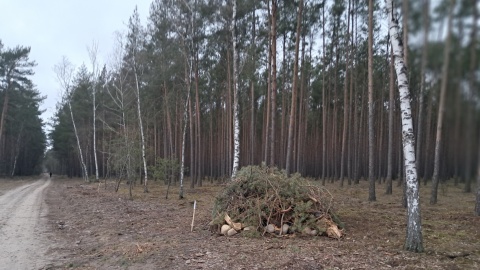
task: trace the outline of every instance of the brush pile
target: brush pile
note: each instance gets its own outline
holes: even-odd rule
[[[241,232],[252,236],[269,234],[274,235],[294,235],[298,233],[311,236],[324,235],[334,238],[342,238],[343,232],[338,228],[343,226],[333,211],[333,197],[326,189],[311,183],[297,174],[287,177],[286,173],[277,169],[264,166],[249,166],[243,168],[239,171],[235,180],[227,184],[225,188],[216,198],[213,211],[213,219],[210,224],[213,231],[230,236]]]

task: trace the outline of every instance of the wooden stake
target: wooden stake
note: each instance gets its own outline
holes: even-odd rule
[[[195,217],[196,203],[196,199],[194,202],[193,210],[193,214],[191,226],[191,232],[193,232],[194,222]]]

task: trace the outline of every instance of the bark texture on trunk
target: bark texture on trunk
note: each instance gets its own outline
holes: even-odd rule
[[[143,161],[144,181],[144,193],[148,192],[148,184],[147,186],[148,177],[146,161],[145,140],[143,124],[141,115],[141,111],[140,92],[139,82],[136,65],[135,54],[133,57],[133,63],[135,82],[136,94],[137,112],[139,124],[141,139],[142,161]]]
[[[445,103],[447,87],[448,77],[448,73],[450,58],[451,38],[452,20],[452,16],[455,3],[455,0],[451,0],[449,11],[446,42],[445,41],[444,57],[444,61],[442,71],[442,79],[440,91],[440,96],[439,103],[437,124],[436,131],[435,153],[434,162],[434,170],[432,178],[432,187],[431,191],[430,204],[437,204],[437,197],[439,180],[440,168],[440,160],[442,141],[442,132],[444,119]]]
[[[288,130],[286,162],[286,170],[287,174],[291,174],[291,166],[292,162],[291,158],[292,156],[293,142],[294,124],[296,112],[297,87],[298,77],[298,66],[300,34],[302,17],[303,5],[303,0],[300,0],[297,17],[297,26],[296,33],[294,69],[292,88],[292,95],[290,115],[289,126]]]
[[[233,9],[231,31],[232,35],[233,51],[233,95],[234,99],[233,104],[233,110],[234,134],[233,138],[234,142],[233,163],[231,178],[234,179],[236,175],[239,168],[240,148],[240,136],[238,99],[238,79],[237,56],[237,52],[236,48],[237,40],[235,31],[236,23],[235,24],[236,16],[236,8],[237,10],[236,0],[233,0]]]
[[[275,158],[275,153],[276,149],[275,144],[276,109],[276,102],[277,84],[276,79],[277,81],[276,48],[277,48],[276,41],[277,37],[276,32],[277,0],[272,0],[271,28],[271,46],[272,54],[271,52],[272,61],[271,74],[272,72],[271,79],[271,120],[270,127],[271,125],[270,134],[270,166],[275,166],[276,159]]]
[[[395,68],[398,80],[398,85],[400,96],[400,102],[402,122],[402,135],[406,182],[406,194],[408,206],[407,211],[407,227],[405,249],[414,252],[423,252],[423,241],[421,220],[419,196],[419,185],[417,179],[417,174],[415,158],[415,145],[412,116],[411,111],[409,89],[409,84],[407,74],[407,70],[403,58],[403,51],[401,38],[399,31],[398,19],[394,17],[393,0],[386,0],[387,6],[389,30],[393,52],[395,60]]]
[[[478,160],[477,169],[477,184],[476,199],[475,212],[476,216],[480,216],[480,158]],[[480,143],[479,146],[478,153],[479,157],[480,157]]]
[[[369,191],[369,201],[376,201],[375,187],[374,168],[374,116],[373,93],[373,0],[369,0],[369,18],[368,51],[368,146],[369,148],[368,153],[369,165],[368,163]]]
[[[393,50],[392,50],[389,68],[390,70],[389,100],[389,105],[388,128],[388,148],[387,166],[386,189],[386,194],[392,194],[392,182],[393,160],[393,144],[394,110],[395,106],[394,93],[394,62]]]

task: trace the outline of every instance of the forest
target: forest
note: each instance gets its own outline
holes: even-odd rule
[[[94,44],[89,48],[90,62],[77,68],[65,58],[55,67],[63,90],[63,99],[53,120],[52,149],[50,153],[57,160],[48,164],[55,172],[76,176],[143,178],[147,168],[165,160],[184,161],[186,175],[192,180],[191,185],[201,185],[205,178],[230,178],[234,159],[234,112],[238,109],[239,166],[264,163],[325,181],[356,182],[369,176],[369,121],[373,121],[373,178],[383,181],[402,178],[403,166],[399,100],[391,58],[384,3],[376,2],[373,19],[373,82],[370,103],[367,68],[368,56],[368,6],[352,1],[302,1],[301,10],[298,1],[240,1],[234,18],[230,1],[154,1],[151,5],[148,21],[143,24],[135,10],[124,32],[118,32],[115,48],[109,63],[98,63]],[[443,134],[439,143],[438,178],[465,182],[465,190],[469,191],[477,170],[479,141],[478,90],[477,31],[478,7],[471,1],[403,1],[396,8],[401,17],[409,82],[415,135],[418,177],[426,181],[433,177],[436,158],[438,131]]]
[[[88,49],[90,60],[77,67],[65,57],[54,67],[62,93],[48,136],[51,146],[45,156],[46,140],[38,107],[43,98],[29,78],[36,63],[28,59],[29,47],[3,48],[0,43],[1,106],[0,137],[0,173],[4,175],[23,175],[41,171],[42,165],[57,174],[82,177],[89,181],[110,178],[142,182],[148,192],[148,180],[157,178],[158,167],[170,165],[173,182],[182,181],[186,175],[192,188],[208,179],[229,179],[238,167],[264,164],[312,178],[350,184],[366,179],[388,183],[387,190],[392,188],[392,181],[405,177],[402,138],[401,110],[384,2],[375,1],[370,25],[368,5],[354,1],[238,1],[233,9],[232,1],[213,0],[155,1],[151,5],[147,22],[141,22],[138,12],[134,10],[125,29],[119,29],[109,62],[99,63],[94,42]],[[478,65],[478,4],[474,1],[396,1],[394,8],[399,17],[409,84],[418,177],[419,181],[450,180],[464,184],[464,191],[470,192],[480,166]],[[371,46],[368,41],[369,29],[374,34]],[[368,72],[369,59],[372,64],[372,73]]]
[[[87,46],[88,61],[74,64],[65,55],[53,68],[61,95],[53,118],[44,124],[39,107],[44,98],[31,79],[36,63],[29,59],[30,47],[6,48],[0,40],[0,176],[23,176],[49,172],[70,178],[79,177],[85,181],[78,185],[60,181],[53,192],[66,198],[98,199],[101,183],[105,184],[105,207],[120,207],[121,198],[106,192],[112,182],[117,195],[121,184],[129,188],[129,204],[133,205],[132,187],[138,185],[143,191],[140,201],[150,203],[160,198],[155,196],[166,189],[165,202],[172,187],[179,188],[179,198],[184,199],[184,186],[189,185],[186,195],[202,189],[205,202],[215,197],[207,183],[229,183],[231,193],[224,197],[225,206],[234,201],[232,193],[250,206],[247,196],[231,185],[255,186],[251,193],[259,190],[250,178],[255,170],[265,174],[260,182],[270,184],[263,188],[273,194],[265,207],[278,204],[278,224],[268,224],[271,214],[256,230],[278,226],[283,231],[285,212],[302,208],[294,206],[284,209],[277,189],[290,187],[295,195],[294,179],[305,178],[317,189],[328,184],[349,208],[339,212],[345,216],[354,235],[372,223],[382,228],[380,240],[399,235],[386,230],[399,227],[398,215],[392,214],[407,211],[405,250],[424,253],[419,195],[425,196],[425,185],[432,188],[424,222],[428,243],[448,244],[447,238],[434,234],[435,229],[461,218],[472,232],[478,217],[451,209],[468,206],[480,217],[480,115],[478,19],[479,1],[438,0],[404,1],[300,0],[293,1],[179,0],[153,0],[146,22],[142,22],[136,7],[124,28],[115,32],[115,44],[107,61],[101,62],[96,41]],[[438,211],[446,202],[436,203],[440,183],[443,196],[450,185],[454,188],[449,210]],[[322,201],[307,191],[298,203],[306,208],[305,216],[317,219],[305,206]],[[451,259],[467,257],[475,262],[478,251],[445,255]],[[475,241],[464,231],[449,238],[462,237],[474,248]],[[53,211],[58,217],[78,211],[68,207]],[[185,201],[169,204],[186,215]],[[354,197],[368,190],[368,205]],[[393,181],[397,194],[404,194],[401,200],[393,204]],[[203,223],[212,212],[205,207],[201,210]],[[77,217],[78,222],[97,218],[92,215]],[[274,172],[285,181],[272,184]],[[374,204],[380,187],[382,203]],[[249,177],[242,168],[250,168]],[[192,205],[195,216],[196,199]],[[193,219],[190,232],[194,231]]]
[[[29,60],[30,47],[18,46],[14,48],[5,48],[0,38],[0,106],[1,110],[0,121],[0,176],[20,176],[37,174],[43,171],[42,164],[47,144],[47,137],[43,128],[45,124],[41,117],[40,105],[44,98],[34,84],[30,78],[33,73],[33,69],[36,65],[35,61]]]

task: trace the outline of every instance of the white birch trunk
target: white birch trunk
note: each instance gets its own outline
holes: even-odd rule
[[[98,165],[97,157],[96,138],[96,99],[95,88],[94,86],[92,90],[93,100],[93,150],[95,166],[95,179],[98,183],[99,180]]]
[[[72,78],[72,74],[74,69],[72,65],[64,55],[60,64],[53,66],[58,80],[62,88],[62,96],[66,101],[68,105],[70,112],[72,122],[79,152],[79,156],[83,173],[83,177],[86,182],[88,182],[88,174],[83,155],[79,138],[74,119],[73,112],[70,99],[68,96],[70,93],[70,86]]]
[[[185,150],[186,132],[188,116],[188,110],[187,110],[190,97],[190,91],[188,91],[184,111],[184,122],[182,134],[182,141],[181,158],[180,179],[180,189],[179,198],[183,200],[184,194],[184,186],[183,184],[184,180],[185,160]]]
[[[75,123],[72,109],[70,100],[69,102],[68,100],[68,105],[70,110],[71,118],[74,129],[75,137],[76,135],[77,144],[79,151],[80,159],[83,172],[83,177],[86,182],[88,182],[88,174],[85,162],[84,161],[83,155],[82,151],[78,134]]]
[[[386,0],[387,10],[388,16],[389,32],[391,39],[391,43],[395,60],[395,68],[398,80],[398,85],[400,97],[400,103],[402,123],[402,135],[406,182],[408,207],[407,232],[406,236],[405,249],[410,251],[419,252],[423,252],[423,242],[421,220],[419,197],[419,185],[417,179],[417,174],[415,158],[415,144],[411,111],[409,89],[409,85],[406,66],[403,57],[403,48],[399,28],[398,19],[394,18],[393,0]]]
[[[93,110],[93,151],[95,167],[95,179],[98,183],[99,180],[98,163],[97,157],[96,136],[96,84],[98,75],[97,72],[97,64],[96,60],[97,52],[98,47],[96,43],[93,43],[92,47],[87,49],[89,54],[92,65],[92,70],[93,84],[92,88]]]
[[[15,154],[13,168],[11,172],[11,177],[13,177],[15,173],[16,166],[19,154],[20,149],[19,144],[20,140],[22,136],[24,123],[22,122],[19,134],[18,135],[16,144],[15,149],[16,147]]]
[[[231,29],[232,36],[233,50],[233,83],[234,101],[233,108],[234,116],[233,114],[234,130],[234,144],[233,163],[232,174],[231,179],[233,180],[237,173],[239,167],[240,147],[240,142],[239,138],[240,130],[239,126],[238,103],[238,81],[237,58],[237,53],[236,48],[237,40],[235,32],[236,6],[236,0],[233,0],[233,9]]]
[[[143,126],[141,114],[141,106],[140,97],[139,84],[137,71],[136,66],[136,61],[135,59],[136,55],[133,55],[133,65],[136,88],[135,94],[136,93],[137,110],[139,125],[141,136],[142,158],[143,162],[144,178],[144,193],[148,192],[148,188],[147,183],[148,178],[146,161],[145,144],[145,140]]]

